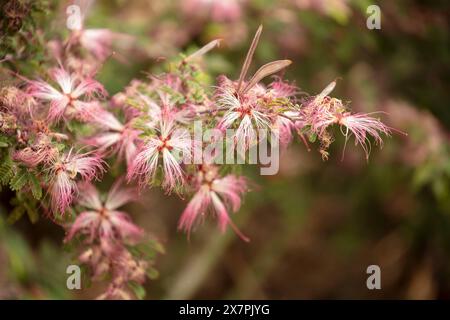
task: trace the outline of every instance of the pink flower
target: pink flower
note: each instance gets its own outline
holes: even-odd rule
[[[277,77],[276,76],[275,81],[273,81],[269,86],[269,93],[273,95],[276,98],[285,98],[294,97],[299,94],[299,89],[294,85],[282,80],[281,78]]]
[[[350,134],[353,134],[355,137],[355,145],[360,144],[364,151],[367,160],[369,156],[371,147],[369,138],[367,137],[372,136],[378,145],[382,146],[383,142],[381,135],[382,133],[389,136],[391,132],[390,128],[385,125],[378,119],[369,116],[369,114],[364,114],[360,113],[352,114],[347,112],[340,116],[337,121],[340,125],[344,127],[343,133],[347,140]]]
[[[92,269],[93,273],[92,280],[102,280],[108,272],[111,278],[110,284],[104,293],[100,295],[97,299],[131,299],[134,297],[130,292],[128,284],[131,281],[141,284],[145,282],[147,274],[146,271],[149,266],[147,261],[135,257],[123,246],[116,246],[112,252],[105,252],[103,247],[98,244],[92,245],[79,256],[79,260],[84,264],[86,264]]]
[[[307,129],[310,134],[316,135],[321,141],[322,145],[321,152],[324,158],[327,158],[328,154],[326,150],[332,141],[332,137],[327,130],[330,126],[337,124],[341,126],[341,131],[347,140],[352,133],[355,137],[355,145],[360,144],[364,151],[367,159],[369,157],[370,151],[370,142],[369,137],[372,136],[375,140],[376,144],[382,145],[382,141],[381,134],[390,135],[391,129],[385,125],[378,119],[372,117],[368,114],[359,113],[353,114],[347,110],[340,99],[332,98],[329,95],[336,85],[336,81],[332,81],[318,96],[307,98],[303,103],[299,115],[299,120],[295,124],[300,130]]]
[[[108,130],[86,139],[86,143],[97,146],[101,152],[106,151],[111,148],[111,152],[117,154],[119,161],[125,157],[127,164],[130,165],[136,153],[139,131],[132,128],[130,123],[122,124],[112,113],[105,111],[94,113],[91,121]]]
[[[58,150],[51,144],[51,140],[49,136],[43,133],[38,133],[36,139],[32,145],[19,150],[15,151],[13,155],[14,160],[22,162],[26,165],[30,167],[35,167],[41,163],[45,163],[48,164],[55,160],[58,154]]]
[[[172,122],[182,124],[187,124],[193,119],[194,113],[192,109],[187,106],[186,108],[180,109],[173,105],[174,104],[170,101],[171,97],[167,93],[158,92],[160,99],[160,104],[153,100],[149,97],[142,94],[139,94],[140,103],[141,102],[145,108],[150,120],[146,125],[151,128],[157,126],[161,121]]]
[[[97,298],[101,300],[106,299],[121,299],[128,300],[133,298],[133,295],[130,291],[128,284],[132,281],[136,283],[143,284],[146,278],[146,271],[149,265],[146,261],[137,259],[127,250],[123,247],[116,251],[115,251],[113,256],[110,256],[111,274],[112,277],[111,282],[106,291]]]
[[[141,186],[147,184],[153,184],[159,162],[161,156],[164,175],[162,186],[167,192],[171,192],[176,186],[184,183],[184,173],[180,163],[183,159],[189,161],[192,156],[193,142],[188,131],[184,129],[176,129],[174,121],[166,120],[161,120],[155,129],[157,133],[146,140],[144,144],[139,150],[132,163],[128,168],[127,178],[129,181],[134,178],[138,178]]]
[[[96,58],[102,61],[106,59],[111,53],[112,49],[112,45],[113,39],[115,35],[111,30],[107,29],[86,29],[81,31],[79,40],[81,45],[86,49],[92,53]]]
[[[125,34],[117,33],[105,28],[85,29],[85,19],[91,10],[90,7],[94,1],[82,1],[80,4],[81,10],[79,18],[76,22],[71,25],[72,32],[70,38],[70,45],[75,43],[80,45],[89,52],[101,63],[109,56],[111,55],[113,42],[118,42],[123,47],[128,47],[133,39],[133,37]]]
[[[72,41],[74,42],[78,41],[80,45],[88,51],[97,59],[102,62],[106,59],[112,54],[113,44],[115,42],[126,48],[130,46],[134,40],[132,36],[120,33],[114,32],[108,29],[104,28],[98,28],[96,29],[83,29],[74,31],[72,37]]]
[[[258,99],[265,91],[258,84],[250,90],[246,94],[238,96],[234,93],[234,89],[229,87],[221,87],[218,92],[216,102],[219,108],[227,109],[226,110],[218,125],[219,129],[224,130],[237,126],[235,137],[235,143],[241,148],[240,151],[242,152],[248,149],[252,144],[256,143],[258,135],[257,129],[267,129],[270,125],[270,116],[262,109]]]
[[[288,116],[284,114],[276,116],[274,124],[272,126],[272,131],[277,138],[281,146],[286,147],[292,140],[293,136],[292,132],[295,128],[294,121],[290,120]]]
[[[186,0],[181,3],[183,4],[182,8],[185,14],[192,16],[204,16],[211,15],[211,19],[218,22],[229,21],[236,21],[241,17],[242,13],[242,0],[225,0],[227,1],[219,0]]]
[[[42,80],[31,81],[28,90],[29,94],[35,98],[50,102],[50,107],[48,113],[48,119],[51,121],[58,120],[66,114],[66,113],[84,118],[91,113],[99,109],[98,104],[90,103],[80,100],[83,96],[91,97],[95,94],[104,95],[106,92],[100,83],[90,78],[80,80],[75,74],[70,74],[61,67],[53,69],[50,73],[51,78],[58,84],[59,89],[55,89],[52,85]]]
[[[75,181],[78,174],[84,180],[90,181],[104,171],[104,163],[98,156],[91,153],[79,154],[73,154],[71,149],[68,153],[61,156],[51,164],[50,171],[50,175],[51,179],[50,184],[51,207],[54,212],[64,213],[68,206],[72,203],[74,196],[78,191]]]
[[[113,186],[107,196],[105,201],[102,201],[99,193],[91,183],[87,182],[81,183],[79,188],[80,190],[77,203],[88,210],[79,214],[70,229],[65,240],[70,240],[77,234],[83,234],[88,236],[88,240],[91,244],[95,240],[99,240],[103,249],[106,252],[111,252],[124,241],[129,241],[133,243],[141,239],[143,235],[143,230],[132,223],[129,217],[125,212],[119,211],[117,209],[127,203],[136,199],[136,192],[131,188],[122,188],[122,179],[119,179]]]
[[[230,225],[238,235],[245,241],[249,241],[249,239],[241,233],[231,220],[228,213],[230,210],[234,212],[239,210],[241,203],[241,197],[247,190],[247,182],[245,178],[232,175],[228,175],[222,178],[217,176],[217,168],[212,168],[208,167],[199,173],[200,177],[198,183],[196,192],[184,211],[180,219],[178,227],[183,230],[189,233],[197,220],[204,217],[207,212],[210,211],[217,215],[219,228],[223,233],[226,229],[227,225]]]
[[[80,254],[78,258],[81,263],[86,264],[90,266],[93,272],[92,278],[93,280],[100,279],[103,275],[111,270],[111,260],[109,256],[105,254],[100,244],[96,244],[98,245],[93,245]],[[68,240],[66,236],[66,241]]]
[[[35,107],[37,102],[30,96],[23,91],[15,87],[9,86],[5,86],[0,89],[0,103],[2,111],[6,111],[8,115],[8,118],[14,119],[14,122],[18,120],[26,124],[30,119],[30,115]],[[2,128],[4,131],[7,122],[5,118],[6,114],[2,114],[3,122]]]
[[[152,132],[147,137],[145,141],[134,158],[134,160],[128,168],[127,179],[138,178],[140,186],[153,183],[161,157],[164,176],[162,186],[169,193],[176,187],[184,183],[184,173],[180,163],[183,160],[188,161],[192,158],[193,148],[198,145],[191,138],[189,133],[183,126],[189,123],[193,115],[192,111],[188,108],[180,108],[172,103],[170,95],[164,92],[157,91],[159,98],[158,102],[143,94],[137,94],[138,98],[143,110],[143,114],[148,120],[144,125]]]

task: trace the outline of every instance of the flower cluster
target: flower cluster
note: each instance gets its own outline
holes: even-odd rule
[[[82,209],[71,225],[66,237],[66,241],[71,241],[76,235],[83,238],[84,251],[78,259],[91,267],[94,280],[101,278],[105,273],[109,273],[112,279],[107,291],[98,298],[119,298],[128,299],[132,297],[127,287],[129,283],[143,284],[146,278],[147,270],[151,267],[151,263],[144,255],[145,251],[133,255],[128,248],[143,242],[145,235],[144,230],[134,224],[128,214],[118,209],[127,203],[137,199],[137,194],[133,188],[123,186],[123,179],[119,178],[103,200],[98,190],[90,182],[81,182],[79,196],[76,203]]]
[[[207,157],[202,152],[214,139],[207,142],[195,136],[195,122],[201,122],[204,128],[223,134],[232,129],[231,144],[245,161],[245,153],[259,145],[264,131],[273,133],[270,143],[287,147],[297,136],[306,143],[306,135],[310,141],[319,140],[322,157],[326,160],[333,137],[332,125],[340,127],[346,142],[352,135],[368,157],[370,152],[370,139],[382,145],[382,134],[389,135],[392,130],[370,114],[353,113],[339,99],[329,96],[336,85],[334,81],[317,96],[301,97],[297,86],[275,75],[291,64],[290,60],[278,60],[263,65],[250,77],[246,77],[263,28],[258,28],[237,81],[221,74],[213,86],[199,61],[220,43],[216,40],[190,55],[183,55],[169,62],[165,73],[134,81],[121,92],[109,99],[103,85],[94,79],[95,72],[111,53],[113,40],[119,36],[107,30],[90,30],[80,26],[74,29],[66,42],[50,42],[49,49],[59,63],[48,67],[48,73],[39,75],[33,80],[18,76],[18,85],[2,88],[0,93],[1,181],[26,199],[35,204],[58,223],[68,227],[66,241],[72,243],[79,238],[83,251],[78,260],[90,267],[94,280],[110,274],[111,282],[102,298],[131,298],[130,288],[134,285],[142,285],[152,267],[153,252],[157,245],[148,243],[144,230],[133,223],[129,215],[118,208],[136,199],[141,191],[148,187],[160,187],[167,192],[190,197],[179,221],[179,229],[189,233],[209,215],[215,217],[222,233],[230,226],[242,240],[249,241],[232,220],[231,213],[238,212],[250,182],[232,167],[215,162],[214,156]],[[105,175],[110,175],[116,181],[104,197],[93,184]],[[236,15],[232,6],[229,15]],[[269,77],[269,84],[262,82]]]

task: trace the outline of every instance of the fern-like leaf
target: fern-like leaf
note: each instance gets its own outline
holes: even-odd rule
[[[10,188],[14,191],[20,191],[25,186],[28,181],[28,176],[29,178],[28,172],[24,169],[20,169],[17,173],[10,181]]]
[[[4,185],[8,184],[10,180],[13,175],[13,162],[9,154],[3,158],[0,165],[0,182],[3,186]]]

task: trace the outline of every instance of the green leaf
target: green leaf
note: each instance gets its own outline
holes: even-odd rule
[[[13,162],[9,154],[8,155],[4,157],[2,162],[0,166],[0,183],[3,185],[7,185],[13,175],[13,169],[12,171],[13,166]]]
[[[21,169],[17,174],[13,176],[13,177],[10,181],[10,186],[13,191],[19,191],[24,187],[28,180],[28,176],[29,176],[27,171],[23,169]]]
[[[26,202],[24,203],[24,207],[25,207],[29,218],[32,224],[36,223],[39,219],[39,215],[36,208],[34,204],[30,204]]]
[[[42,196],[42,189],[41,185],[39,181],[34,174],[29,174],[29,178],[31,190],[33,196],[36,200],[40,200]]]
[[[159,273],[158,270],[152,267],[149,267],[146,271],[146,273],[148,277],[150,280],[154,280],[158,278],[159,277]]]
[[[25,212],[25,208],[22,206],[18,206],[14,208],[8,217],[7,220],[8,223],[13,224],[19,220],[23,215]]]
[[[1,136],[0,137],[0,147],[8,147],[10,144],[10,138],[7,136],[3,135]]]
[[[132,281],[133,282],[129,282],[128,285],[132,290],[138,299],[141,300],[145,298],[146,294],[145,288],[141,285],[137,283]]]

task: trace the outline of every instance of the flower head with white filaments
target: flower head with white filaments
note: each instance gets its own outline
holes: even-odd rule
[[[117,247],[117,243],[125,241],[133,243],[140,240],[143,235],[143,230],[132,223],[127,213],[117,209],[129,202],[137,199],[137,193],[131,188],[122,186],[123,179],[118,179],[106,196],[106,200],[102,201],[100,194],[94,186],[89,182],[82,182],[79,186],[80,191],[77,200],[77,204],[87,209],[77,216],[74,222],[71,226],[67,235],[66,240],[71,240],[76,234],[83,234],[87,236],[87,240],[91,243],[95,240],[99,241],[103,250],[111,252]]]
[[[173,120],[161,119],[154,129],[154,133],[148,137],[144,138],[144,142],[138,151],[132,163],[128,168],[127,177],[128,181],[137,178],[141,186],[148,184],[153,185],[155,180],[158,166],[162,165],[163,178],[162,187],[169,193],[178,186],[183,185],[185,178],[185,174],[180,163],[184,159],[188,160],[192,157],[193,147],[193,142],[189,133],[186,129],[178,128]],[[180,154],[183,158],[179,158]]]
[[[193,181],[195,193],[180,218],[178,228],[185,231],[189,234],[195,224],[199,219],[204,218],[207,213],[212,212],[217,218],[220,231],[225,232],[227,226],[230,225],[239,237],[245,241],[250,241],[237,227],[229,217],[229,211],[235,212],[238,211],[241,205],[241,196],[248,191],[248,184],[245,178],[236,176],[232,174],[220,177],[218,171],[218,167],[210,165],[202,165],[199,170]]]
[[[69,27],[71,29],[71,33],[67,43],[69,48],[74,45],[79,45],[92,55],[97,60],[102,63],[113,53],[113,43],[121,44],[122,48],[131,45],[134,39],[131,35],[115,32],[106,28],[85,28],[85,19],[89,12],[92,1],[88,0],[88,1],[82,0],[81,6],[77,5],[79,12],[68,12],[74,15],[75,20],[73,20]],[[125,60],[122,56],[120,60]],[[72,9],[69,5],[68,10]]]
[[[62,67],[50,70],[50,77],[57,83],[59,88],[57,89],[49,83],[42,80],[29,80],[28,91],[31,96],[42,101],[47,101],[50,103],[47,117],[50,122],[57,121],[63,117],[74,118],[81,120],[89,119],[91,114],[102,108],[96,101],[85,101],[81,99],[85,97],[90,98],[94,95],[105,96],[106,92],[102,85],[98,82],[91,78],[80,79],[75,73],[71,74]]]
[[[79,195],[76,202],[77,206],[81,211],[69,226],[65,241],[71,241],[74,237],[79,236],[83,239],[83,243],[89,248],[79,255],[80,262],[89,266],[94,280],[102,279],[107,272],[111,277],[111,281],[106,291],[96,299],[132,299],[133,296],[128,289],[129,282],[140,284],[144,283],[147,277],[147,271],[150,267],[150,261],[139,253],[129,250],[133,246],[144,242],[146,236],[144,230],[133,223],[127,213],[119,209],[129,202],[137,200],[138,195],[132,187],[123,187],[123,178],[118,178],[108,193],[104,197],[91,183],[86,181],[79,183]]]
[[[101,127],[101,131],[95,135],[90,137],[84,141],[88,144],[98,147],[98,151],[106,154],[107,155],[116,155],[119,161],[125,158],[127,165],[130,165],[137,151],[138,145],[140,141],[139,136],[140,131],[132,128],[132,119],[124,124],[122,124],[111,112],[105,111],[94,113],[91,122]]]
[[[249,81],[245,81],[246,76],[262,31],[262,26],[260,26],[256,33],[245,60],[238,81],[232,81],[224,76],[220,77],[215,100],[218,110],[226,110],[218,124],[218,128],[222,130],[234,127],[237,128],[234,138],[237,145],[241,148],[240,153],[244,152],[250,147],[257,142],[258,134],[258,129],[268,129],[274,124],[277,126],[275,119],[276,113],[269,107],[276,97],[268,90],[263,86],[259,84],[262,79],[279,71],[291,64],[291,60],[281,60],[270,62],[258,69],[258,70]]]
[[[27,80],[27,93],[20,89],[3,88],[0,92],[0,168],[2,185],[9,185],[16,194],[20,210],[22,205],[49,208],[57,219],[67,226],[67,242],[77,239],[82,246],[78,260],[92,268],[92,279],[111,279],[106,292],[98,298],[133,298],[130,287],[144,283],[154,252],[150,239],[145,239],[143,229],[134,224],[121,206],[140,195],[132,188],[123,186],[122,179],[115,183],[107,195],[101,194],[91,182],[105,172],[104,156],[113,164],[112,177],[125,168],[120,163],[125,158],[128,183],[137,180],[140,186],[160,184],[167,194],[174,190],[181,196],[190,195],[177,227],[189,234],[208,216],[215,218],[222,233],[230,226],[243,241],[249,240],[233,222],[232,215],[240,209],[244,196],[249,190],[249,181],[231,166],[212,165],[204,157],[202,166],[192,159],[201,143],[192,140],[190,133],[196,130],[194,120],[204,120],[206,127],[223,133],[226,129],[236,129],[233,142],[246,151],[261,142],[260,137],[266,129],[275,133],[275,137],[284,147],[293,141],[294,133],[321,141],[320,152],[325,160],[328,156],[327,150],[333,139],[331,127],[336,125],[340,127],[346,143],[353,135],[368,157],[372,142],[382,145],[382,135],[389,135],[393,129],[385,125],[371,113],[352,113],[339,99],[329,96],[335,85],[334,81],[318,95],[300,99],[300,91],[295,85],[276,78],[265,85],[262,80],[285,69],[292,62],[288,60],[273,61],[264,65],[247,79],[247,75],[262,29],[257,31],[246,57],[238,80],[232,81],[224,75],[218,76],[217,87],[211,87],[209,74],[202,71],[203,65],[195,62],[220,43],[216,39],[190,55],[181,54],[162,75],[152,75],[147,79],[133,80],[127,88],[112,99],[101,104],[97,99],[106,94],[102,85],[91,77],[111,53],[114,33],[106,29],[85,29],[81,23],[79,27],[72,30],[69,40],[54,41],[49,50],[61,64],[50,71],[50,80]],[[88,144],[89,151],[77,152],[72,148],[81,143]],[[51,68],[45,61],[42,67]],[[48,195],[42,198],[43,189]]]
[[[54,213],[58,212],[63,214],[71,204],[78,191],[78,188],[75,180],[78,175],[81,176],[82,180],[89,181],[97,177],[106,170],[104,168],[104,163],[99,156],[93,153],[75,154],[72,149],[67,153],[63,154],[56,159],[48,166],[49,176],[49,192],[51,200],[51,208]]]
[[[330,133],[327,129],[331,126],[335,124],[339,125],[347,143],[351,135],[355,135],[355,145],[360,145],[363,149],[367,160],[370,154],[371,146],[369,137],[372,137],[378,145],[382,146],[383,142],[381,134],[390,135],[392,129],[381,122],[379,119],[372,117],[373,113],[350,113],[340,100],[329,96],[336,84],[336,81],[332,81],[319,95],[305,99],[299,112],[298,119],[296,126],[308,134],[316,136],[321,142],[321,154],[325,160],[328,156],[327,150],[333,139]]]

